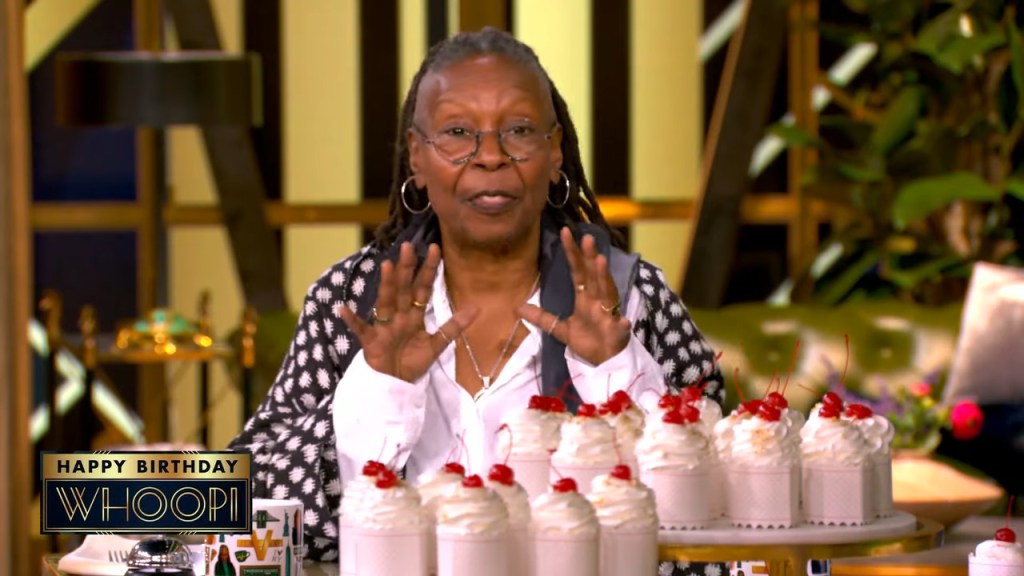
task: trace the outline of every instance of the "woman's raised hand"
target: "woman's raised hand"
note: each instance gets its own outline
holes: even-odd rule
[[[534,305],[524,304],[518,310],[521,317],[557,338],[579,357],[596,366],[616,355],[624,349],[628,343],[631,332],[630,322],[622,317],[618,291],[608,269],[607,258],[597,252],[593,236],[583,236],[581,247],[577,246],[568,228],[562,228],[561,239],[569,265],[576,290],[574,311],[570,317],[562,319]]]
[[[432,334],[426,331],[424,320],[425,308],[431,297],[436,271],[441,259],[440,248],[436,245],[430,245],[425,261],[417,274],[416,269],[416,256],[410,243],[402,243],[397,264],[386,260],[381,266],[379,291],[372,316],[374,321],[370,323],[357,316],[346,306],[341,306],[341,317],[360,341],[367,364],[376,371],[411,382],[423,375],[443,350],[467,328],[479,312],[469,307],[455,312],[450,320]]]

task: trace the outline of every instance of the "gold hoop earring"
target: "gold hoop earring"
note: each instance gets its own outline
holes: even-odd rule
[[[552,202],[550,193],[547,198],[547,201],[549,205],[557,209],[561,209],[567,204],[572,193],[572,184],[567,175],[563,170],[559,170],[559,173],[564,181],[566,190],[564,199],[558,203]]]
[[[428,198],[426,206],[418,210],[414,210],[407,201],[406,194],[409,183],[414,181],[415,177],[413,176],[404,181],[400,189],[400,198],[403,205],[409,212],[415,215],[423,213],[430,209],[431,205]]]

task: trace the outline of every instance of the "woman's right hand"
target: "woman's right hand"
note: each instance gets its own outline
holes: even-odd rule
[[[367,364],[376,371],[406,381],[413,382],[423,375],[446,347],[463,333],[479,312],[473,308],[462,309],[454,313],[451,319],[432,334],[427,332],[424,323],[425,308],[431,297],[437,269],[441,259],[440,249],[435,243],[429,247],[426,259],[417,274],[415,253],[410,243],[401,244],[397,265],[386,259],[381,266],[379,291],[373,314],[373,324],[359,317],[346,306],[340,308],[341,317],[360,341]]]

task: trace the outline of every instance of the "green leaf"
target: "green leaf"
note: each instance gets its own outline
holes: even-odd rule
[[[869,148],[880,156],[885,156],[911,134],[920,115],[924,99],[924,89],[916,85],[904,87],[889,104],[875,128],[868,142]]]
[[[999,199],[1001,193],[975,174],[968,172],[958,172],[950,174],[917,180],[902,187],[898,192],[892,207],[893,222],[897,229],[903,230],[908,223],[917,221],[957,200],[995,201]]]
[[[960,256],[954,254],[939,257],[923,264],[911,268],[903,269],[890,268],[889,279],[902,288],[906,289],[910,289],[914,288],[923,282],[934,278],[940,275],[943,271],[949,267],[959,263],[963,260]]]
[[[768,132],[782,139],[788,146],[799,147],[818,147],[822,144],[818,138],[794,124],[786,122],[781,122],[772,125],[768,128]]]
[[[880,259],[880,254],[876,248],[870,248],[859,258],[848,266],[834,279],[828,282],[824,282],[817,297],[823,304],[834,305],[842,301],[865,275],[869,273],[877,264]]]
[[[936,55],[940,53],[942,48],[955,37],[960,35],[959,28],[959,20],[964,11],[964,6],[954,6],[927,22],[919,31],[916,43],[916,50],[928,55]]]
[[[868,183],[881,182],[885,177],[885,173],[876,167],[868,165],[857,164],[849,162],[838,162],[835,167],[836,172],[845,179],[853,182]]]
[[[1014,21],[1011,17],[1008,21],[1008,30],[1009,44],[1011,59],[1010,65],[1013,82],[1017,95],[1018,110],[1024,111],[1024,40],[1022,40],[1021,32],[1016,26]]]
[[[960,20],[965,14],[966,3],[958,3],[958,5],[944,12],[923,26],[918,36],[915,48],[919,52],[928,56],[937,64],[958,75],[977,58],[1005,44],[1006,38],[1001,30],[983,30],[982,25],[975,25],[976,30],[971,36],[965,36],[960,27]],[[967,15],[973,20],[977,20],[976,15]]]
[[[1014,175],[1009,178],[1006,183],[1006,192],[1011,195],[1023,201],[1024,201],[1024,176],[1020,175]]]

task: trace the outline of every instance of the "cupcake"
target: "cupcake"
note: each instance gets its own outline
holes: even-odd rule
[[[994,539],[982,542],[976,547],[975,551],[968,556],[969,576],[1024,576],[1024,550],[1017,541],[1014,531],[1006,527],[996,531]]]
[[[598,573],[600,526],[593,505],[579,493],[575,479],[566,477],[554,482],[550,491],[534,499],[531,505],[530,537],[531,543],[530,576],[593,576]]]
[[[509,515],[505,504],[501,497],[487,487],[479,476],[473,475],[466,478],[447,495],[440,498],[436,510],[436,526],[438,569],[437,576],[476,576],[482,573],[507,576],[509,548]]]
[[[818,410],[817,417],[809,421],[801,430],[802,480],[803,505],[806,521],[813,524],[832,525],[863,525],[874,518],[874,500],[870,490],[869,461],[869,448],[860,430],[848,421],[842,419],[834,406],[824,406]]]
[[[895,433],[894,426],[886,417],[876,414],[868,407],[858,404],[851,404],[846,407],[843,417],[854,425],[861,431],[869,450],[869,461],[870,491],[873,501],[874,518],[884,518],[893,515],[892,460],[891,444]]]
[[[509,563],[508,574],[513,575],[527,575],[529,552],[529,542],[530,502],[526,490],[516,481],[514,469],[504,464],[495,464],[489,471],[487,482],[487,487],[494,491],[504,502],[508,513],[509,523]]]
[[[656,574],[658,566],[658,530],[659,526],[654,493],[646,486],[634,478],[629,466],[619,465],[614,468],[610,474],[598,476],[593,482],[588,498],[594,507],[600,527],[600,576],[632,576],[636,574]]]
[[[582,404],[577,411],[577,415],[562,425],[560,446],[551,456],[551,480],[555,481],[560,476],[574,478],[582,490],[588,490],[594,478],[611,470],[619,461],[614,428],[598,415],[596,406],[592,404]],[[635,463],[624,461],[628,465],[635,467]]]
[[[652,488],[657,497],[657,514],[662,526],[667,529],[703,528],[714,518],[712,500],[708,495],[712,493],[712,471],[715,459],[697,409],[684,403],[679,410],[666,412],[658,419],[650,419],[637,446],[637,455],[642,483]]]
[[[430,523],[421,506],[420,497],[417,491],[403,482],[390,470],[384,469],[379,473],[372,489],[366,491],[360,513],[354,519],[356,559],[356,573],[384,576],[418,575],[423,576],[427,575],[427,532]]]
[[[727,487],[727,515],[734,526],[755,528],[788,528],[800,523],[800,450],[790,439],[788,425],[779,409],[767,403],[751,401],[745,404],[744,411],[753,415],[739,418],[732,428],[728,459],[724,464]],[[757,405],[756,413],[751,409]]]

